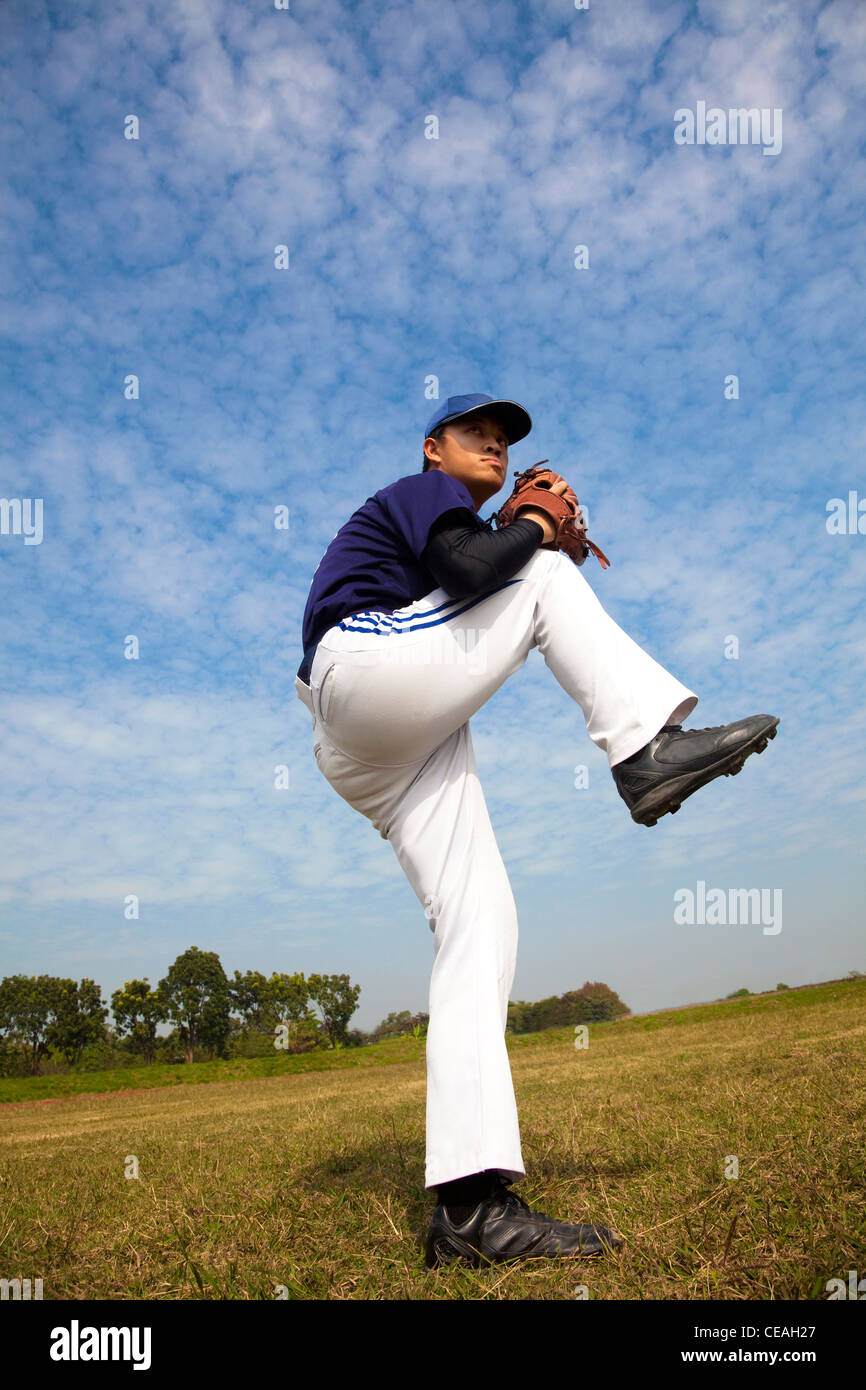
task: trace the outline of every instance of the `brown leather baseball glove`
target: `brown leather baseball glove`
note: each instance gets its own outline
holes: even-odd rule
[[[554,541],[544,543],[543,548],[562,550],[580,567],[591,550],[603,568],[609,568],[610,562],[601,550],[587,537],[577,497],[569,485],[563,494],[551,493],[552,485],[563,480],[559,474],[543,466],[547,459],[515,475],[516,481],[511,495],[494,517],[498,530],[514,522],[520,508],[531,506],[546,512],[558,528]]]

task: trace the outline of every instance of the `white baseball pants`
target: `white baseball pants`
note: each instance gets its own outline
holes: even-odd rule
[[[309,688],[296,678],[296,691],[313,715],[313,746],[319,769],[333,788],[389,841],[428,918],[435,939],[427,1039],[426,1188],[486,1169],[497,1169],[513,1182],[525,1177],[514,1092],[505,1041],[508,1003],[515,970],[518,930],[515,902],[490,822],[474,756],[468,721],[537,647],[559,684],[582,709],[588,734],[613,765],[642,748],[666,722],[681,722],[695,709],[699,698],[636,644],[607,613],[578,568],[563,552],[540,548],[509,582],[472,598],[454,601],[440,588],[392,614],[370,612],[347,618],[323,635],[314,657]]]

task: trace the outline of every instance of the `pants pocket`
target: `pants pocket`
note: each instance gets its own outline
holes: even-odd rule
[[[326,665],[320,678],[315,682],[311,682],[311,702],[313,707],[314,723],[319,721],[326,722],[329,715],[334,677],[337,664],[335,660]]]
[[[337,662],[332,662],[325,672],[319,685],[318,696],[319,716],[323,723],[328,723],[333,701],[334,692],[338,671]]]

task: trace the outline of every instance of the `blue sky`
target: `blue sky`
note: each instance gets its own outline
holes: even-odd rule
[[[0,756],[0,971],[91,976],[109,993],[134,975],[156,980],[189,944],[218,951],[226,970],[347,972],[363,988],[354,1024],[369,1029],[391,1009],[425,1010],[433,944],[426,920],[387,843],[323,781],[312,758],[310,716],[294,693],[303,608],[314,569],[337,528],[377,489],[419,468],[432,377],[442,396],[480,391],[522,402],[535,428],[510,454],[513,469],[547,456],[574,486],[612,568],[582,570],[612,617],[701,698],[689,726],[716,725],[764,710],[782,717],[777,739],[737,777],[717,780],[652,829],[633,824],[582,718],[535,652],[471,723],[479,769],[521,917],[515,998],[536,999],[603,978],[637,1011],[866,970],[863,912],[866,534],[828,534],[829,499],[864,496],[864,6],[854,2],[596,3],[306,3],[48,3],[8,0],[0,12],[2,79],[0,497],[43,499],[42,543],[0,534]],[[784,927],[676,925],[674,893],[697,885],[783,890]],[[674,112],[697,105],[781,109],[783,146],[675,144]],[[140,896],[139,920],[123,917],[127,894]],[[276,765],[289,767],[289,790],[274,790]],[[589,268],[575,269],[574,246],[589,247]],[[589,767],[589,788],[573,787],[576,765]],[[281,503],[291,512],[288,531],[272,524]],[[139,638],[139,660],[124,658],[127,635]],[[128,115],[139,118],[139,139],[123,138]],[[139,399],[124,397],[127,375],[139,377]],[[739,659],[724,658],[727,635],[739,638]],[[273,266],[279,244],[289,247],[289,269]]]

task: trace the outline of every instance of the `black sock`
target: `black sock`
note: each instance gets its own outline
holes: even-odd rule
[[[445,1207],[450,1219],[458,1224],[467,1220],[482,1200],[491,1193],[495,1184],[495,1180],[499,1175],[499,1170],[486,1170],[479,1173],[469,1175],[437,1186],[437,1201]]]

